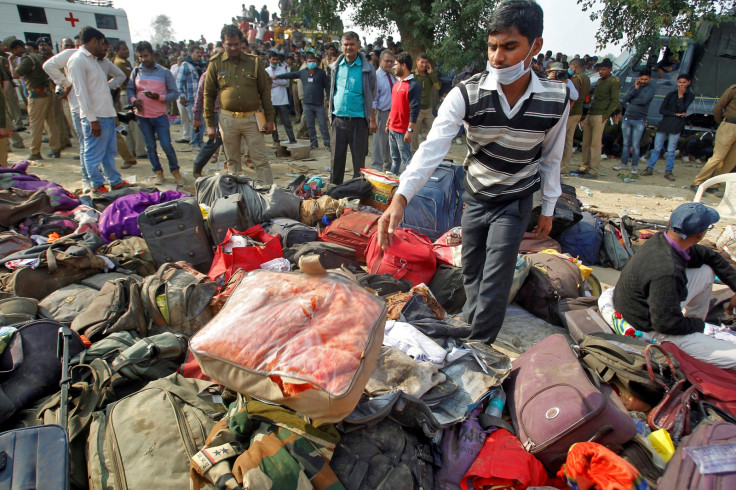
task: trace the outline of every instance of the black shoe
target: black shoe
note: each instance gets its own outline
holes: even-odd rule
[[[25,145],[21,142],[19,143],[13,143],[10,145],[14,148],[19,149],[24,149],[25,147]]]
[[[295,144],[298,142],[295,140],[291,140],[290,139],[289,144]]]
[[[19,133],[19,132],[23,132],[27,131],[27,128],[23,126],[14,129],[14,132]]]
[[[43,139],[42,137],[42,143],[47,143],[49,142],[49,138],[48,137],[44,137]]]
[[[690,185],[689,188],[691,191],[697,193],[699,186],[697,185]]]
[[[148,159],[147,154],[143,154],[141,155],[135,155],[137,159]]]
[[[706,188],[705,192],[713,195],[717,197],[722,198],[723,197],[723,193],[718,190],[717,188],[712,187],[707,189]]]
[[[74,155],[72,158],[75,160],[80,160],[80,156],[78,155]]]
[[[47,152],[47,157],[56,159],[60,158],[60,152],[49,152],[48,154]]]
[[[310,148],[312,150],[316,150],[318,149],[318,145],[311,145]]]
[[[177,143],[190,143],[190,140],[185,138],[181,138],[174,141]]]
[[[27,160],[43,160],[43,157],[39,154],[32,154],[27,157]]]

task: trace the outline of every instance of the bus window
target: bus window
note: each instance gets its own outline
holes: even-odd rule
[[[118,30],[116,19],[114,15],[96,13],[95,16],[96,20],[97,28],[101,29],[114,30]]]
[[[48,24],[46,16],[45,9],[41,7],[35,7],[19,5],[17,7],[19,15],[21,22],[26,23],[44,24]]]

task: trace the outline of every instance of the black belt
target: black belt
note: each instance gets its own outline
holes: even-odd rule
[[[724,118],[724,121],[729,123],[736,124],[736,119],[730,118]]]
[[[334,116],[337,118],[347,120],[358,120],[365,119],[365,117],[350,117],[338,116]]]

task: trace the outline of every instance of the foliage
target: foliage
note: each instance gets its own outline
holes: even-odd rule
[[[154,46],[163,44],[166,41],[174,40],[175,36],[174,30],[172,26],[172,22],[170,17],[164,14],[160,14],[153,19],[151,23],[151,42]]]
[[[640,47],[658,45],[660,35],[682,39],[696,39],[697,25],[700,20],[715,21],[735,19],[736,9],[736,0],[576,0],[582,7],[583,11],[590,12],[590,20],[600,20],[601,24],[596,36],[597,48],[602,49],[611,44],[623,44],[627,47]],[[671,48],[678,49],[672,43]]]
[[[474,61],[483,63],[486,56],[487,39],[485,29],[497,0],[419,0],[399,2],[395,0],[299,0],[298,5],[299,14],[314,27],[326,28],[334,18],[336,13],[349,12],[350,20],[359,27],[365,29],[376,29],[380,32],[386,34],[394,27],[399,31],[404,48],[414,56],[425,51],[437,61],[451,67],[461,67]]]

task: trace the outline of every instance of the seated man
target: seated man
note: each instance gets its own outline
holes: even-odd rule
[[[670,217],[669,230],[655,235],[644,244],[623,269],[613,294],[614,309],[633,327],[644,332],[649,332],[654,340],[671,342],[691,356],[724,369],[736,369],[736,344],[708,336],[703,333],[706,326],[704,320],[708,312],[714,275],[736,292],[736,270],[714,250],[698,244],[704,237],[706,232],[721,218],[716,211],[700,203],[685,203],[677,207]],[[729,309],[736,308],[736,294],[727,305]]]

